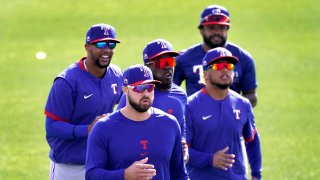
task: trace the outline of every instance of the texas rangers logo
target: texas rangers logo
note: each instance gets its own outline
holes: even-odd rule
[[[140,67],[140,70],[143,71],[144,71],[144,77],[150,77],[149,72],[148,74],[148,69],[144,68],[145,67]]]
[[[219,51],[221,50],[217,51],[220,52],[220,56],[227,56],[226,52],[224,51]]]
[[[105,31],[104,32],[104,35],[108,36],[109,34],[109,33],[110,28],[109,27],[101,26],[101,30]]]
[[[213,9],[212,12],[212,14],[221,14],[221,9]]]
[[[165,42],[161,41],[157,41],[158,44],[160,44],[162,49],[167,49],[168,48]]]
[[[236,119],[239,120],[240,118],[240,112],[241,114],[240,110],[234,109],[233,112],[236,116]]]
[[[115,83],[111,85],[112,90],[113,88],[113,93],[116,94],[117,94],[116,87],[117,89],[117,84]]]
[[[142,146],[142,151],[144,152],[140,153],[140,156],[146,156],[150,153],[148,152],[147,151],[148,147],[147,146],[149,142],[147,141],[149,140],[141,140],[140,143]]]

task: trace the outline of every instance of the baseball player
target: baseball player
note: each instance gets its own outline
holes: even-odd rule
[[[180,55],[173,50],[171,43],[166,40],[162,39],[155,39],[147,44],[143,51],[143,58],[144,64],[150,68],[153,74],[153,78],[161,82],[155,85],[154,96],[154,102],[152,106],[162,110],[170,114],[174,115],[179,122],[183,138],[184,156],[186,163],[188,159],[188,154],[187,147],[185,143],[185,122],[184,113],[185,105],[187,101],[187,96],[184,90],[180,87],[173,83],[173,74],[175,63],[175,56]],[[124,93],[118,105],[118,109],[125,106],[126,97]]]
[[[162,39],[155,39],[147,44],[143,51],[143,58],[144,64],[150,68],[153,74],[153,78],[161,82],[155,85],[154,98],[154,102],[152,106],[162,110],[170,114],[174,115],[177,119],[182,128],[184,126],[184,108],[187,101],[187,95],[183,89],[172,82],[173,78],[173,74],[175,63],[175,56],[180,55],[173,50],[171,43],[166,40]],[[118,108],[119,109],[125,106],[126,98],[125,93],[121,98],[119,103]]]
[[[45,123],[47,141],[50,147],[50,151],[49,156],[51,161],[50,176],[50,180],[78,180],[85,179],[85,165],[87,138],[93,126],[100,117],[112,112],[115,105],[119,100],[122,93],[121,86],[123,82],[121,69],[117,66],[110,63],[116,46],[120,41],[116,39],[115,28],[107,24],[95,24],[87,31],[85,47],[88,56],[81,58],[78,62],[71,65],[56,77],[48,97],[45,108],[46,124]]]
[[[217,5],[210,5],[205,8],[201,15],[200,22],[198,28],[203,38],[203,42],[195,45],[182,52],[180,56],[177,57],[177,63],[174,74],[174,83],[180,86],[183,80],[185,80],[186,84],[187,95],[189,96],[204,87],[202,78],[203,70],[201,63],[203,58],[208,50],[218,47],[223,47],[229,50],[233,55],[239,59],[239,63],[235,66],[233,83],[230,88],[240,94],[249,99],[253,107],[257,104],[257,98],[256,91],[257,85],[254,61],[249,53],[237,45],[227,41],[227,34],[231,26],[229,12],[225,7]]]
[[[188,102],[186,108],[187,140],[190,158],[187,166],[189,175],[191,179],[246,179],[245,160],[243,156],[241,145],[241,138],[244,137],[246,144],[246,150],[250,165],[252,179],[261,179],[261,160],[260,139],[255,124],[252,106],[248,100],[229,88],[232,83],[234,74],[233,70],[235,66],[239,61],[237,57],[233,56],[229,50],[219,47],[208,51],[203,60],[204,77],[205,87],[199,91],[188,97]]]
[[[148,179],[157,179],[161,180],[166,179],[184,180],[188,179],[184,165],[181,141],[181,132],[176,118],[156,108],[151,107],[154,97],[154,83],[161,83],[160,81],[154,80],[151,70],[147,67],[143,65],[132,65],[125,70],[124,75],[124,84],[122,89],[127,98],[125,107],[118,110],[97,123],[89,136],[88,144],[86,170],[86,179]]]

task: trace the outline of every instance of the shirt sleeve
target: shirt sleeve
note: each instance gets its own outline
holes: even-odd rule
[[[244,65],[243,72],[243,78],[241,78],[239,84],[241,84],[242,88],[241,90],[242,92],[251,90],[256,88],[257,86],[256,74],[255,69],[255,65],[253,60],[250,54],[242,52],[242,58],[246,60]]]
[[[183,153],[181,139],[180,131],[178,131],[176,135],[174,148],[172,154],[170,161],[170,179],[181,180],[188,180],[187,172],[184,164],[183,157]]]
[[[186,139],[189,149],[188,147],[189,155],[189,159],[188,164],[195,167],[200,168],[209,167],[207,166],[212,167],[212,165],[213,153],[209,153],[203,152],[197,150],[192,147],[193,135],[194,135],[193,128],[192,118],[190,114],[190,110],[188,104],[185,109],[186,128]]]
[[[257,131],[256,126],[254,121],[253,110],[250,104],[248,104],[249,110],[248,109],[249,113],[248,119],[244,127],[243,131],[243,135],[245,139],[246,143],[246,149],[249,162],[251,169],[251,173],[252,177],[257,177],[255,178],[261,179],[262,156],[261,154],[260,141],[259,135]]]
[[[111,179],[120,180],[124,179],[124,173],[125,169],[114,170],[112,171],[106,169],[109,158],[108,142],[107,137],[105,138],[101,138],[105,136],[101,133],[105,130],[102,126],[102,122],[98,122],[93,129],[90,134],[88,138],[87,152],[86,161],[86,179],[89,180],[98,180]]]
[[[48,136],[53,137],[64,139],[70,139],[86,137],[88,135],[87,130],[88,125],[74,125],[69,123],[70,118],[74,107],[73,103],[72,90],[71,86],[62,78],[57,78],[54,83],[49,94],[47,102],[45,109],[46,121],[46,132]]]
[[[260,144],[260,138],[258,133],[256,133],[254,140],[248,143],[246,143],[246,149],[249,162],[251,169],[251,176],[256,178],[261,179],[262,165],[262,158]]]

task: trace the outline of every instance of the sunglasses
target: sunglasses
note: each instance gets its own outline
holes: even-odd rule
[[[176,59],[173,57],[169,57],[167,58],[161,58],[155,61],[151,62],[147,62],[146,65],[153,64],[154,64],[155,69],[156,68],[158,68],[162,69],[166,67],[167,64],[169,67],[173,67],[176,66]]]
[[[96,42],[98,43],[94,43],[97,48],[101,49],[105,49],[107,47],[110,49],[114,49],[116,47],[116,43],[114,42]]]
[[[230,63],[222,62],[218,63],[216,63],[212,65],[208,66],[207,70],[208,69],[211,68],[212,70],[221,71],[225,68],[230,71],[234,69],[234,64]]]
[[[217,15],[218,14],[215,14],[207,16],[203,19],[202,24],[203,24],[211,22],[220,23],[230,23],[230,21],[229,17],[226,16],[221,14]]]
[[[143,93],[146,89],[149,93],[152,92],[154,89],[155,85],[153,84],[142,84],[144,85],[140,85],[132,86],[128,85],[129,88],[132,88],[133,91],[137,93]]]

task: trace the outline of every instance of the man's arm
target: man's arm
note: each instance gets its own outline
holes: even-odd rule
[[[251,173],[252,179],[261,179],[262,163],[262,158],[260,146],[260,139],[258,133],[256,133],[253,140],[249,142],[246,143],[246,149],[250,166],[251,168]]]
[[[250,102],[253,108],[254,107],[257,105],[257,98],[256,89],[251,89],[253,90],[250,90],[242,92],[242,94],[245,98],[249,99]]]

